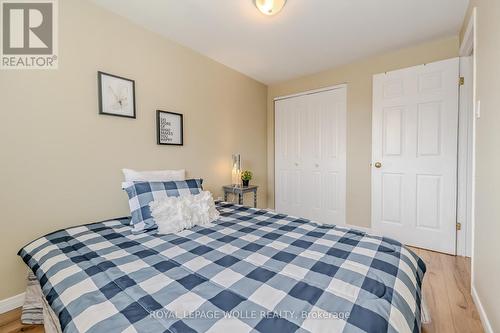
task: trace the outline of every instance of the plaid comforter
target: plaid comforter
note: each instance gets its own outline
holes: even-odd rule
[[[59,319],[64,332],[232,332],[419,332],[421,287],[425,266],[420,258],[396,241],[330,225],[318,225],[305,219],[219,202],[220,219],[212,225],[194,228],[172,235],[132,234],[127,218],[70,228],[47,235],[24,247],[19,254],[39,279],[44,295]]]

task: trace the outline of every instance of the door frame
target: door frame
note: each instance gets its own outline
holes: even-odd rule
[[[476,121],[478,117],[479,104],[477,100],[476,89],[477,80],[476,73],[476,53],[475,51],[477,43],[477,10],[474,6],[458,52],[460,57],[472,57],[472,72],[468,76],[472,83],[471,87],[472,91],[471,96],[472,100],[468,101],[472,106],[472,110],[462,110],[462,104],[460,107],[460,112],[472,111],[472,122],[468,124],[468,131],[471,135],[467,139],[463,138],[469,148],[467,151],[467,158],[458,161],[459,167],[466,169],[465,178],[466,186],[461,195],[465,196],[468,210],[464,220],[458,222],[462,223],[462,230],[457,232],[457,255],[471,257],[471,262],[472,284],[474,275],[474,240],[475,218],[475,161],[476,139]],[[461,67],[460,75],[466,74]]]
[[[471,222],[473,214],[473,177],[474,131],[473,89],[473,54],[460,56],[460,77],[464,79],[460,86],[459,97],[459,114],[457,174],[457,226],[460,225],[456,232],[456,255],[470,257],[471,255]]]
[[[287,95],[279,96],[278,96],[273,99],[273,103],[280,100],[307,95],[323,92],[333,90],[344,88],[347,90],[347,83],[343,83],[341,84],[335,85],[306,91]]]
[[[347,108],[347,97],[348,83],[341,83],[334,85],[305,91],[286,95],[278,96],[273,98],[273,124],[274,122],[273,131],[274,131],[273,136],[274,141],[273,146],[273,157],[274,191],[274,196],[273,205],[276,210],[276,194],[278,187],[277,188],[276,166],[276,145],[277,141],[276,137],[277,133],[276,126],[276,102],[282,100],[301,96],[314,94],[323,92],[328,91],[340,89],[345,89],[346,95],[345,118],[346,116],[345,129],[346,136],[345,139],[345,160],[344,171],[345,169],[344,180],[345,184],[344,185],[344,225],[349,225],[347,218],[347,154],[348,144],[347,140],[348,136],[348,125],[347,117],[348,113]]]

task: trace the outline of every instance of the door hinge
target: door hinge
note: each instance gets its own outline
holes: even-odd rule
[[[460,231],[462,227],[461,223],[459,222],[457,222],[456,225],[456,230]]]
[[[465,81],[464,77],[460,77],[459,80],[459,84],[460,86],[464,85]]]

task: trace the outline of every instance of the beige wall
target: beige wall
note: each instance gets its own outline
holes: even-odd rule
[[[463,31],[468,21],[472,7],[477,6],[477,43],[476,48],[477,78],[476,98],[481,101],[481,118],[477,120],[476,129],[476,194],[473,269],[473,284],[494,332],[500,332],[500,290],[497,285],[500,278],[500,174],[497,169],[500,164],[500,22],[500,0],[472,0]]]
[[[121,168],[154,169],[186,168],[189,176],[205,178],[205,187],[220,196],[220,186],[230,181],[231,153],[238,151],[242,154],[244,167],[255,171],[255,183],[263,186],[260,199],[261,207],[266,205],[266,86],[196,53],[166,40],[98,7],[86,0],[60,0],[60,68],[53,71],[0,71],[0,202],[2,214],[0,244],[0,300],[23,292],[26,268],[15,254],[24,244],[37,237],[60,228],[129,214],[126,196],[120,189]],[[137,120],[98,115],[97,92],[97,70],[136,79]],[[156,146],[155,113],[156,108],[184,113],[185,145],[181,147]]]
[[[268,111],[267,115],[268,151],[268,207],[274,207],[274,108],[273,101],[275,97],[344,83],[348,83],[347,94],[347,223],[357,226],[370,227],[371,193],[371,172],[370,168],[371,156],[371,133],[372,93],[372,78],[374,74],[420,64],[441,60],[458,56],[458,37],[450,37],[377,56],[341,67],[274,85],[268,87]]]

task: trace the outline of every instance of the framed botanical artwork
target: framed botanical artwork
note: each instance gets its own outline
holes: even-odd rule
[[[160,145],[183,145],[183,116],[182,114],[157,110],[157,143]]]
[[[136,118],[135,93],[135,81],[125,78],[98,71],[98,87],[99,109],[99,114],[117,116],[121,117]]]

